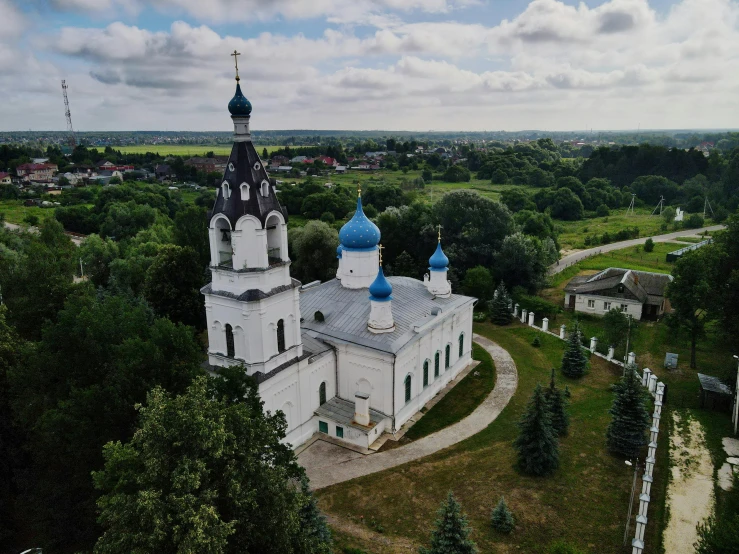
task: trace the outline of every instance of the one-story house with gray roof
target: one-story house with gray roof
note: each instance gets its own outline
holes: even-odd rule
[[[665,294],[666,287],[674,279],[671,275],[619,268],[609,268],[593,275],[576,276],[565,286],[564,308],[584,313],[603,315],[612,309],[618,309],[636,319],[655,319],[672,310]]]

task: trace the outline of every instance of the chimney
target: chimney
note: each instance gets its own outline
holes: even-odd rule
[[[365,426],[369,426],[370,422],[369,409],[369,394],[362,392],[355,392],[355,408],[354,421],[358,424]]]

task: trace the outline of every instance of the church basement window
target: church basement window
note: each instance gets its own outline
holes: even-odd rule
[[[225,327],[226,343],[227,357],[231,358],[235,358],[235,347],[233,330],[231,325],[227,324]]]
[[[405,403],[406,403],[410,402],[411,396],[411,375],[408,375],[405,379]]]
[[[284,352],[286,348],[285,345],[285,339],[284,320],[280,319],[277,323],[277,331],[276,329],[277,337],[277,342],[278,352]]]
[[[434,364],[435,364],[434,369],[434,378],[439,377],[440,371],[440,353],[438,350],[435,355],[435,359]]]

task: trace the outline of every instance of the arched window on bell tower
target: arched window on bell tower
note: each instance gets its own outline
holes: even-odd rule
[[[285,339],[284,320],[280,319],[277,323],[277,342],[278,352],[284,352],[286,348],[285,345]]]
[[[227,324],[225,328],[226,341],[227,357],[231,358],[235,358],[235,346],[233,329],[231,325]]]

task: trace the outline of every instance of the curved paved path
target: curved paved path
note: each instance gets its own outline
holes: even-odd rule
[[[317,489],[387,469],[427,456],[464,440],[483,430],[496,419],[516,391],[518,380],[516,365],[508,352],[492,341],[474,333],[474,341],[483,347],[492,357],[496,370],[496,384],[489,396],[468,416],[459,422],[404,446],[383,452],[356,457],[346,460],[338,460],[306,468],[312,489]],[[300,462],[305,450],[298,458]]]
[[[576,252],[560,259],[558,264],[556,263],[549,267],[549,274],[555,274],[560,272],[569,266],[593,255],[621,249],[631,246],[639,245],[644,243],[648,236],[638,238],[604,245]],[[654,242],[665,242],[683,236],[697,235],[705,231],[715,231],[724,229],[724,225],[717,225],[698,229],[685,229],[675,232],[651,237]]]

